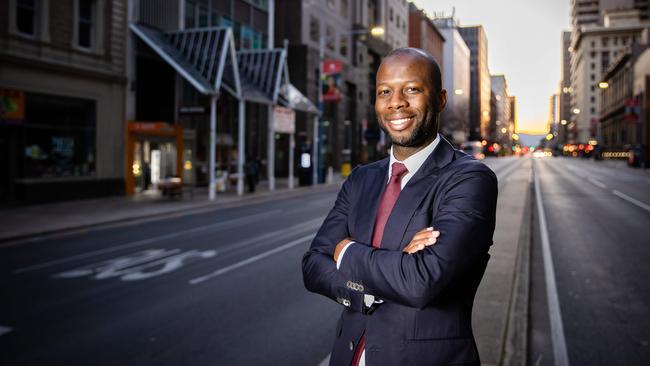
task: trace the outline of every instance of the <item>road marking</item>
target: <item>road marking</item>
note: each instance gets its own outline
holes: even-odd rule
[[[147,279],[165,274],[179,269],[184,265],[195,260],[211,258],[217,255],[217,250],[212,250],[200,251],[195,249],[183,252],[179,249],[168,250],[160,249],[151,249],[118,258],[111,259],[103,262],[92,264],[79,268],[59,273],[52,277],[66,279],[84,277],[90,277],[96,280],[101,280],[118,277],[123,281],[134,281]],[[152,268],[158,268],[153,270],[147,271]]]
[[[326,358],[321,361],[318,365],[319,366],[328,366],[330,361],[331,355],[331,354],[332,353],[328,354]]]
[[[559,301],[551,251],[545,213],[542,201],[541,188],[539,181],[539,175],[536,170],[534,175],[535,191],[539,220],[542,245],[545,275],[551,332],[551,338],[553,347],[555,366],[569,366],[569,363]]]
[[[305,242],[312,239],[316,235],[312,233],[290,242],[270,250],[241,261],[220,269],[212,273],[190,280],[189,284],[195,285],[237,269],[265,258]]]
[[[13,328],[5,326],[0,325],[0,336],[1,336],[10,332],[14,329]]]
[[[637,206],[646,210],[646,211],[650,211],[650,205],[648,205],[617,190],[613,190],[612,193],[617,196]]]
[[[603,189],[607,189],[606,185],[603,183],[595,179],[591,178],[587,178],[588,181],[593,184]]]
[[[170,233],[158,236],[114,246],[107,248],[93,251],[69,257],[42,263],[21,268],[13,271],[12,274],[19,274],[41,269],[68,262],[121,250],[127,248],[135,247],[155,242],[180,236],[191,233],[196,233],[210,229],[217,229],[225,227],[231,227],[236,224],[245,224],[258,221],[260,217],[279,214],[283,210],[273,210],[266,212],[252,215],[235,219],[229,220],[185,230]]]

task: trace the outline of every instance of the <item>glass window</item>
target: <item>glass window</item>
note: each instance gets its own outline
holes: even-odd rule
[[[94,101],[82,99],[30,93],[25,94],[25,112],[24,137],[22,149],[23,155],[23,166],[19,174],[21,178],[41,178],[83,176],[95,176],[96,114],[96,105]]]
[[[342,17],[347,18],[348,16],[349,7],[349,3],[348,0],[341,0],[341,4],[340,13]]]
[[[330,51],[334,52],[336,48],[335,45],[335,40],[336,42],[335,35],[335,31],[333,27],[328,24],[327,26],[326,24],[326,46]]]
[[[37,4],[36,0],[17,0],[16,5],[16,23],[18,31],[25,34],[32,35],[36,35],[36,28]]]
[[[198,18],[198,27],[204,27],[208,26],[208,8],[204,5],[200,5],[198,11],[199,11]]]
[[[343,35],[340,37],[339,46],[339,50],[341,55],[345,58],[349,57],[348,56],[348,39],[347,35]]]
[[[399,29],[401,26],[400,16],[398,15],[396,15],[396,25]]]
[[[389,7],[389,18],[392,23],[394,20],[394,14],[392,6],[390,9]]]
[[[185,3],[185,29],[195,28],[196,26],[196,18],[195,14],[196,4],[194,0],[187,0]]]
[[[312,15],[311,17],[310,15],[310,39],[315,42],[319,42],[320,34],[320,24],[317,18]]]
[[[604,37],[601,39],[602,45],[603,47],[607,47],[609,42],[609,37]]]
[[[242,25],[241,28],[241,39],[240,48],[243,49],[249,49],[253,47],[253,45],[254,31],[250,28],[246,26]]]
[[[93,31],[94,15],[94,0],[78,0],[78,46],[85,48],[92,48],[93,37],[92,36]]]

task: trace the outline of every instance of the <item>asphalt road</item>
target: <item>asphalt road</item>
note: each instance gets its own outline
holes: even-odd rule
[[[648,318],[650,311],[650,237],[650,174],[637,170],[577,159],[546,158],[534,160],[534,169],[547,227],[540,223],[540,213],[537,206],[533,211],[535,227],[532,243],[529,365],[548,365],[650,365],[650,328]],[[549,260],[544,258],[544,234],[547,238]],[[553,281],[555,289],[548,287]],[[553,268],[549,270],[549,261]]]
[[[299,261],[335,198],[336,186],[329,190],[193,215],[93,230],[64,237],[45,238],[0,249],[0,365],[317,365],[329,354],[340,305],[304,290]],[[546,215],[548,234],[567,353],[572,365],[649,365],[647,316],[649,312],[649,242],[643,230],[647,226],[650,213],[638,203],[650,203],[648,175],[627,169],[614,169],[588,161],[551,158],[534,161]],[[554,357],[541,237],[537,216],[532,246],[531,289],[530,364],[553,365]],[[485,160],[500,178],[526,166],[519,158]]]

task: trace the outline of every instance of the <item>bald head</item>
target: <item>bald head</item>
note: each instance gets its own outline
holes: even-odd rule
[[[417,62],[420,60],[427,64],[427,69],[429,74],[427,78],[430,82],[436,92],[440,92],[442,89],[441,74],[439,65],[431,55],[422,49],[409,47],[404,47],[395,49],[385,56],[380,67],[389,59],[394,58],[410,58]]]

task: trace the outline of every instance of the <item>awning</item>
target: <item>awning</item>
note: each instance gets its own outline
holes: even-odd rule
[[[132,23],[129,29],[158,54],[201,93],[211,95],[218,95],[222,87],[236,98],[240,98],[242,94],[232,32],[229,27],[216,27],[196,28],[166,33],[144,25]]]
[[[286,57],[286,50],[281,48],[266,50],[244,50],[237,52],[237,58],[241,81],[243,98],[250,101],[267,104],[279,104],[297,110],[319,114],[318,108],[294,86],[290,82]]]

